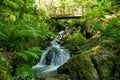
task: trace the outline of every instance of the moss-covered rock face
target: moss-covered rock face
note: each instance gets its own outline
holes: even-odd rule
[[[112,77],[111,74],[114,66],[113,61],[113,59],[114,57],[110,55],[104,55],[106,54],[102,55],[97,55],[91,56],[91,57],[96,69],[97,69],[100,79],[101,80],[110,80],[110,77]]]
[[[6,68],[1,65],[0,66],[0,80],[13,80],[12,77]]]
[[[95,68],[94,67],[94,66],[89,56],[88,56],[84,54],[80,54],[76,56],[75,56],[68,60],[70,61],[67,62],[63,65],[58,68],[58,72],[60,73],[69,74],[72,79],[73,80],[76,78],[78,80],[84,80],[82,79],[87,80],[95,80],[99,79],[98,74]]]
[[[58,72],[61,73],[67,74],[70,75],[71,78],[75,78],[78,80],[110,80],[111,76],[112,78],[112,73],[114,68],[114,64],[113,59],[114,61],[115,56],[114,54],[110,54],[110,52],[104,48],[100,48],[99,50],[95,51],[93,49],[92,53],[91,51],[86,53],[82,53],[72,57],[72,58],[67,61],[69,62],[67,62],[63,65],[58,68]],[[75,79],[71,79],[73,80]]]

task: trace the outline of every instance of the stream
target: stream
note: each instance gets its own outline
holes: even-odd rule
[[[67,49],[63,46],[61,46],[62,42],[61,40],[63,35],[64,31],[67,30],[68,27],[66,27],[66,29],[61,31],[58,33],[59,37],[58,39],[56,38],[50,42],[50,46],[49,46],[44,50],[43,51],[42,55],[39,62],[34,66],[32,68],[34,72],[35,75],[34,80],[67,80],[65,76],[66,75],[58,74],[57,72],[57,68],[63,64],[70,58],[70,54],[68,50],[69,49]]]

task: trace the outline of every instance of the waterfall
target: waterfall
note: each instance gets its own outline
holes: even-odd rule
[[[39,63],[32,67],[33,71],[34,69],[35,75],[46,78],[45,76],[46,74],[49,75],[46,73],[50,73],[50,75],[52,71],[54,74],[57,73],[57,68],[61,65],[65,63],[70,57],[70,55],[69,51],[62,46],[60,45],[62,44],[58,44],[61,42],[61,38],[62,38],[64,31],[69,27],[65,27],[67,28],[63,31],[60,31],[59,34],[59,39],[56,38],[50,42],[51,45],[44,50],[43,49],[43,53],[41,57]]]
[[[61,41],[64,31],[68,29],[68,26],[66,26],[65,30],[63,30],[58,33],[59,37],[59,38]]]

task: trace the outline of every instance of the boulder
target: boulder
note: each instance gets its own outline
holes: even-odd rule
[[[114,63],[115,55],[111,53],[111,52],[104,48],[95,48],[97,47],[90,49],[90,51],[85,51],[87,52],[80,53],[74,56],[70,59],[64,64],[58,68],[58,72],[62,74],[68,74],[72,80],[111,80],[111,77],[112,79],[114,72],[113,74],[114,66],[115,66]],[[74,79],[75,78],[77,79]]]
[[[110,79],[112,76],[112,71],[114,67],[114,65],[113,61],[114,57],[111,55],[104,54],[100,55],[96,54],[98,55],[91,56],[92,61],[95,66],[96,70],[97,69],[100,79],[101,80],[110,80]]]
[[[99,80],[99,77],[97,72],[95,68],[93,63],[92,62],[91,58],[87,55],[85,54],[80,54],[78,55],[77,55],[68,60],[66,63],[58,68],[58,73],[65,74],[69,74],[71,79],[74,80]]]

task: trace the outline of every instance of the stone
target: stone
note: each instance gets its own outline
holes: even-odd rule
[[[97,72],[95,68],[94,69],[94,65],[91,60],[91,59],[88,55],[84,54],[81,54],[74,56],[70,59],[64,64],[58,68],[58,73],[65,74],[69,74],[72,78],[72,80],[99,80],[99,77]]]
[[[91,57],[96,69],[97,69],[100,79],[101,80],[110,80],[110,79],[114,65],[113,60],[114,57],[110,55],[102,54],[104,55],[97,55],[91,56]]]

